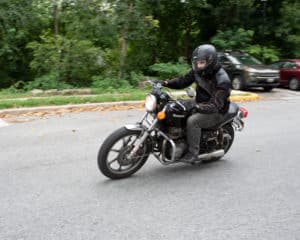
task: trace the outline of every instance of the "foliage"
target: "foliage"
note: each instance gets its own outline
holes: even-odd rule
[[[34,81],[30,81],[25,87],[26,90],[40,89],[44,90],[53,89],[65,89],[72,88],[72,86],[70,85],[59,81],[59,74],[56,72],[51,72],[47,74],[37,78]]]
[[[132,71],[130,74],[130,77],[128,81],[130,84],[130,85],[134,86],[138,86],[138,83],[144,80],[145,80],[145,76],[140,72],[136,72]]]
[[[252,45],[248,47],[247,46],[246,50],[248,53],[258,58],[261,58],[264,62],[269,63],[279,60],[279,50],[274,47],[266,47],[258,45]]]
[[[223,50],[226,49],[239,49],[244,50],[250,54],[260,59],[264,62],[269,62],[267,63],[273,62],[279,60],[279,55],[280,55],[279,51],[276,47],[272,46],[265,46],[257,44],[253,42],[254,31],[250,30],[247,30],[240,28],[236,30],[218,31],[218,34],[213,37],[211,41],[216,47]]]
[[[166,64],[176,62],[179,56],[189,59],[194,48],[203,43],[211,42],[221,49],[235,48],[244,49],[268,63],[279,58],[300,58],[300,2],[295,0],[270,0],[266,1],[254,0],[178,0],[174,1],[162,0],[158,1],[148,0],[7,0],[0,0],[0,89],[9,87],[20,88],[40,83],[42,77],[46,82],[43,86],[57,82],[58,86],[66,84],[76,87],[98,85],[104,88],[109,88],[132,85],[136,86],[143,77],[157,71],[161,78],[180,75],[187,69],[187,65],[181,70],[180,64]]]
[[[29,51],[25,47],[28,42],[34,40],[38,35],[41,27],[36,20],[34,13],[33,15],[32,0],[1,0],[0,3],[0,75],[0,87],[8,87],[20,80],[28,80],[31,76],[29,68],[29,63],[32,57]]]
[[[253,35],[254,35],[254,31],[250,30],[246,30],[242,28],[238,28],[240,29],[234,30],[220,31],[213,37],[211,41],[217,48],[222,49],[244,49],[244,48],[249,46],[252,41]]]
[[[119,78],[115,77],[107,77],[100,75],[98,76],[93,76],[92,79],[93,80],[92,87],[94,88],[103,89],[103,91],[113,91],[114,89],[129,88],[130,88],[130,84],[125,80],[120,80]]]
[[[101,52],[99,48],[94,47],[90,41],[86,40],[69,39],[63,36],[51,37],[45,35],[41,37],[43,42],[32,42],[28,44],[28,48],[32,50],[34,58],[31,63],[30,66],[37,76],[42,76],[56,71],[57,77],[57,81],[63,83],[67,83],[74,86],[88,86],[91,82],[92,75],[100,71],[102,62],[100,60],[101,56]]]
[[[276,29],[276,33],[280,40],[282,40],[278,42],[284,43],[282,47],[285,51],[289,53],[291,57],[300,57],[300,5],[299,1],[284,1],[282,5],[281,12],[281,16],[282,16],[279,21],[280,23],[280,27]]]
[[[153,65],[149,67],[151,71],[153,71],[157,73],[159,78],[162,79],[168,79],[180,76],[186,74],[190,68],[190,65],[186,64],[188,63],[179,62],[175,64],[169,63],[158,63]]]

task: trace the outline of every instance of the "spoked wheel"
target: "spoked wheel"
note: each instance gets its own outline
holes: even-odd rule
[[[136,155],[130,158],[129,159],[129,155],[134,146],[134,144],[141,133],[141,131],[135,131],[129,130],[123,127],[116,131],[105,140],[101,147],[99,151],[98,158],[98,166],[101,172],[106,176],[112,179],[118,179],[128,177],[133,174],[137,171],[143,166],[147,159],[149,155],[149,147],[145,143],[136,154]]]

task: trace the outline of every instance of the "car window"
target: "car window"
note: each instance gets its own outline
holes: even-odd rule
[[[270,65],[272,68],[278,69],[282,67],[285,62],[277,62]]]
[[[249,65],[253,65],[262,64],[262,62],[261,62],[257,59],[249,55],[239,55],[241,56],[236,56],[236,57],[240,63],[241,62],[242,64]]]
[[[284,68],[288,68],[289,69],[297,67],[296,63],[292,62],[285,62],[282,67]]]
[[[227,56],[230,61],[234,64],[241,64],[241,62],[236,58],[232,56]]]
[[[228,62],[230,62],[228,58],[224,56],[220,56],[222,57],[219,57],[219,60],[221,64],[228,64]]]

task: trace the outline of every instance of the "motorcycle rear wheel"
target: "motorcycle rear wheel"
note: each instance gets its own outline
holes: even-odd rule
[[[235,134],[234,129],[231,124],[230,122],[222,127],[223,131],[223,148],[220,148],[224,150],[225,154],[228,152],[231,147],[234,140],[234,138]],[[218,157],[210,160],[206,160],[202,162],[204,163],[208,163],[217,161],[223,158],[224,157]]]
[[[145,144],[141,147],[136,156],[131,159],[128,158],[128,156],[133,147],[134,143],[141,133],[141,131],[137,130],[129,130],[123,127],[114,132],[105,140],[100,148],[98,155],[98,167],[102,174],[109,178],[114,179],[118,179],[125,178],[130,176],[140,169],[145,163],[149,156],[149,148],[147,144]]]

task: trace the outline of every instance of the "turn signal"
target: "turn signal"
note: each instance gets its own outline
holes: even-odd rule
[[[240,107],[240,111],[243,113],[243,117],[241,118],[247,118],[248,114],[248,110],[243,107]]]
[[[166,113],[162,111],[160,112],[158,112],[157,115],[157,119],[160,120],[164,120],[166,117]]]

